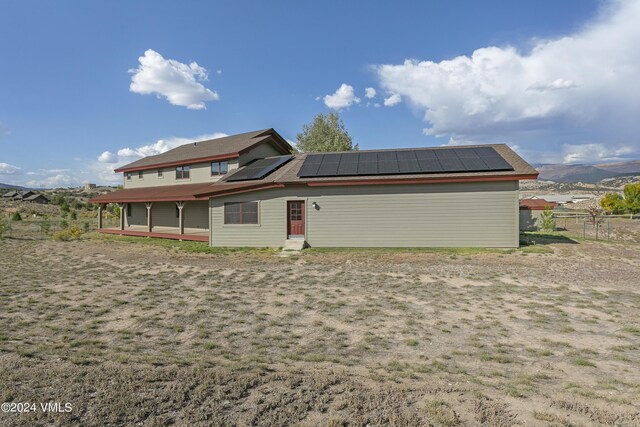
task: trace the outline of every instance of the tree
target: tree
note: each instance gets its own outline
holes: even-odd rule
[[[630,213],[635,214],[640,213],[640,182],[635,184],[629,184],[624,187],[624,203],[626,208]]]
[[[556,222],[553,216],[553,210],[548,206],[544,208],[544,209],[540,217],[540,229],[547,231],[554,231],[556,227]]]
[[[69,213],[70,211],[69,205],[68,205],[66,201],[63,201],[61,205],[60,206],[60,211],[63,213]]]
[[[625,201],[623,197],[618,193],[608,193],[600,200],[600,205],[606,213],[611,214],[619,214],[624,213],[625,209]]]
[[[296,136],[297,140],[297,148],[303,152],[328,152],[349,151],[358,150],[358,143],[354,146],[351,138],[338,114],[333,112],[326,115],[322,113],[315,116],[312,124],[303,126],[302,132]]]

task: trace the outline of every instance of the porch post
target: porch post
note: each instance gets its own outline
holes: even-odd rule
[[[179,234],[184,234],[184,215],[183,210],[185,203],[186,202],[180,201],[175,203],[179,211]]]
[[[103,206],[104,206],[101,202],[98,206],[98,229],[102,229],[103,227],[103,215],[102,217],[103,210]]]
[[[126,203],[120,203],[120,230],[124,230],[125,228],[125,218],[127,214]]]
[[[147,211],[147,226],[148,232],[152,232],[153,223],[152,222],[152,209],[153,203],[151,202],[146,202],[145,204]]]

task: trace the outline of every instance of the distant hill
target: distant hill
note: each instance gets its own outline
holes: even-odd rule
[[[0,189],[6,189],[25,190],[32,190],[34,189],[15,185],[14,185],[2,183],[0,183]]]
[[[640,160],[633,160],[624,162],[603,164],[587,165],[540,164],[536,166],[540,173],[539,179],[547,181],[552,181],[562,183],[582,182],[585,183],[597,183],[605,179],[618,178],[633,175],[640,175]]]

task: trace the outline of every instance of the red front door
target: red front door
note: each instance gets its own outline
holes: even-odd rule
[[[304,219],[305,212],[304,205],[304,201],[288,201],[287,204],[288,233],[288,238],[295,237],[304,237],[305,233],[305,217]]]

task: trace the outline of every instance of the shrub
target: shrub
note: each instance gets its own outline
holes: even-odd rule
[[[14,212],[11,217],[11,220],[14,221],[21,221],[22,219],[22,218],[19,212]]]
[[[51,226],[51,222],[47,219],[40,222],[40,228],[42,233],[44,234],[48,234],[50,230]]]
[[[77,220],[77,213],[75,211],[71,211],[70,215],[69,216],[70,220]]]
[[[556,222],[553,216],[553,210],[549,207],[545,207],[545,208],[540,217],[540,229],[547,231],[551,231],[555,230],[556,226]]]
[[[64,220],[60,221],[59,225],[61,229],[65,229],[69,228],[69,225],[67,221],[63,219]]]
[[[85,233],[89,231],[90,229],[90,223],[86,221],[83,224],[83,230]]]
[[[9,226],[8,222],[5,217],[1,212],[0,214],[0,239],[2,239],[9,228]]]
[[[74,226],[60,231],[54,232],[52,236],[54,240],[59,241],[68,241],[72,240],[77,239],[83,234],[82,230],[78,227]]]

